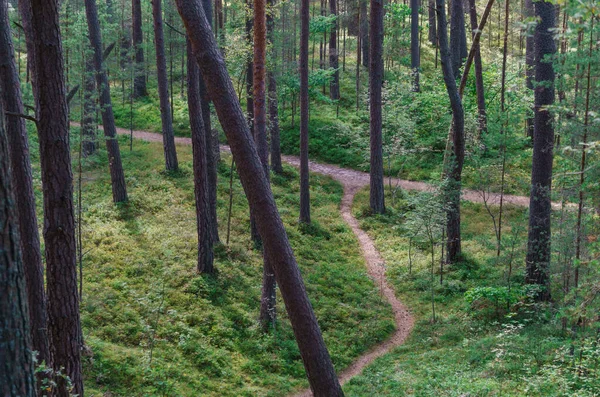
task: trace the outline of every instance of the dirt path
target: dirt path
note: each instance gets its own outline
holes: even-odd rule
[[[335,165],[321,163],[310,161],[310,171],[330,176],[342,183],[345,188],[363,187],[369,184],[369,174],[361,171],[343,168]],[[433,190],[432,185],[426,182],[412,181],[396,178],[392,178],[391,182],[393,186],[399,186],[403,189],[407,190],[428,191]],[[162,134],[135,130],[133,130],[133,137],[141,140],[153,142],[162,142]],[[503,199],[505,204],[509,204],[522,207],[528,207],[530,198],[527,196],[505,195]],[[482,192],[473,190],[463,189],[461,199],[466,201],[478,203],[484,203],[484,198]],[[282,158],[285,162],[298,168],[300,161],[298,156],[283,155]],[[488,204],[495,205],[499,204],[500,198],[500,194],[496,193],[490,193],[486,196]],[[191,139],[183,137],[175,137],[176,144],[191,145]],[[130,136],[130,130],[122,128],[117,128],[117,134]],[[553,210],[560,209],[560,203],[552,203]],[[222,146],[221,150],[229,152],[228,146]],[[389,178],[385,178],[385,183],[389,184]],[[71,123],[73,125],[77,127],[78,123]]]
[[[385,273],[385,264],[374,244],[373,240],[360,228],[358,220],[352,215],[351,209],[354,197],[359,190],[369,184],[369,173],[311,161],[310,166],[311,171],[332,177],[343,185],[344,193],[340,209],[342,217],[352,230],[359,241],[369,275],[391,306],[393,311],[396,325],[396,330],[390,338],[374,347],[359,357],[338,376],[342,385],[361,373],[366,366],[395,347],[401,345],[409,335],[414,324],[414,320],[409,311],[396,297],[392,288],[387,281]],[[433,189],[429,183],[403,180],[394,177],[391,182],[394,186],[398,185],[407,190],[428,191]],[[133,138],[153,142],[162,142],[162,134],[133,130]],[[527,207],[529,203],[529,197],[504,195],[504,203]],[[462,200],[480,203],[484,202],[482,193],[470,190],[462,190]],[[296,156],[285,155],[281,158],[291,166],[299,167],[300,159]],[[185,145],[191,145],[191,138],[175,137],[175,143]],[[499,202],[499,195],[491,193],[487,202],[493,204]],[[296,397],[307,397],[313,395],[309,389],[293,395]],[[129,135],[131,131],[117,127],[117,134]],[[229,153],[229,147],[222,145],[221,150]]]

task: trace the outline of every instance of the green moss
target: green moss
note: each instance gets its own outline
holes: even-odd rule
[[[126,137],[120,139],[130,202],[115,206],[112,201],[106,154],[102,148],[96,156],[83,161],[83,273],[82,320],[85,340],[92,353],[84,362],[86,385],[92,396],[107,393],[124,396],[165,395],[195,395],[202,389],[202,395],[229,396],[279,395],[307,385],[298,349],[280,295],[278,299],[278,321],[276,330],[265,336],[257,325],[262,273],[262,254],[254,249],[249,234],[248,205],[236,173],[234,180],[230,244],[215,247],[217,274],[210,276],[196,273],[196,224],[190,146],[177,146],[181,169],[175,173],[164,173],[162,145],[135,141],[131,152],[126,149]],[[299,183],[297,170],[286,166],[284,176],[273,176],[273,190],[312,303],[336,368],[342,370],[372,345],[387,338],[394,329],[391,309],[380,297],[367,274],[357,241],[338,213],[343,188],[330,178],[315,175],[311,177],[312,216],[316,223],[309,227],[298,224]],[[220,170],[218,192],[218,214],[221,239],[225,241],[229,198],[229,159],[225,155]]]

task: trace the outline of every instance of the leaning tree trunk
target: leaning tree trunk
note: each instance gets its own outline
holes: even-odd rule
[[[35,64],[32,70],[35,75],[38,97],[36,103],[38,118],[38,127],[42,189],[44,201],[44,233],[48,312],[48,329],[49,341],[54,369],[64,368],[63,373],[69,377],[73,385],[72,394],[83,395],[83,385],[80,354],[81,346],[81,331],[77,282],[75,230],[73,199],[73,179],[70,154],[68,108],[66,94],[59,22],[59,0],[30,0],[32,15],[32,29],[35,52]],[[57,391],[60,396],[68,396],[66,380],[58,378]]]
[[[178,169],[178,163],[175,144],[169,95],[166,60],[165,52],[161,0],[152,0],[152,7],[154,27],[157,74],[162,129],[165,164],[166,171],[174,171]]]
[[[307,223],[311,223],[310,214],[309,168],[309,130],[308,126],[309,122],[308,67],[309,27],[309,16],[310,0],[302,0],[300,13],[301,25],[300,50],[300,63],[299,67],[300,81],[300,214],[299,218],[300,222]]]
[[[309,300],[294,256],[262,165],[253,141],[252,137],[218,46],[198,0],[177,0],[177,5],[195,50],[195,54],[222,125],[231,147],[245,192],[256,220],[257,227],[263,239],[265,252],[273,267],[298,345],[313,393],[318,397],[343,395],[342,391]]]
[[[478,119],[478,134],[480,138],[487,129],[487,117],[485,99],[483,75],[482,62],[479,40],[473,44],[475,47],[474,61],[475,67],[476,95],[477,95]],[[472,37],[475,38],[478,27],[476,3],[475,0],[469,0],[470,14],[470,20],[472,31]]]
[[[541,289],[537,298],[544,301],[550,301],[551,209],[551,190],[554,136],[553,116],[549,109],[554,102],[554,84],[555,74],[552,63],[547,61],[544,57],[552,57],[556,52],[556,46],[553,36],[553,30],[555,26],[555,5],[549,2],[535,2],[535,15],[540,20],[536,28],[534,37],[535,45],[535,71],[534,138],[531,183],[528,242],[526,260],[526,283],[539,285]]]
[[[411,8],[411,67],[413,75],[413,92],[420,92],[419,76],[420,62],[420,46],[419,23],[419,0],[411,0],[410,4]]]
[[[372,212],[380,214],[385,212],[384,195],[383,164],[382,131],[382,94],[383,74],[384,70],[383,65],[383,0],[371,0],[370,11],[370,29],[369,34],[371,42],[370,47],[369,87],[370,105],[370,207]]]
[[[330,83],[330,97],[332,100],[336,100],[340,98],[339,77],[339,58],[337,46],[337,42],[338,20],[337,22],[338,12],[336,6],[337,0],[329,0],[330,8],[330,15],[336,16],[336,18],[330,32],[329,39],[329,67],[335,70],[335,71]]]
[[[138,98],[147,96],[147,92],[144,60],[143,41],[142,18],[141,0],[132,0],[132,36],[135,53],[135,73],[133,94],[134,98]]]
[[[452,151],[452,158],[445,162],[445,171],[446,181],[444,189],[446,212],[447,262],[454,263],[460,258],[461,250],[460,211],[461,180],[465,148],[464,127],[464,113],[452,66],[451,54],[448,45],[446,16],[444,0],[436,0],[436,13],[438,24],[437,28],[440,52],[440,57],[445,84],[449,98],[452,111],[451,141]]]
[[[210,215],[209,186],[207,167],[207,157],[211,155],[211,150],[206,144],[206,135],[201,106],[200,89],[200,73],[192,49],[191,44],[188,39],[187,46],[187,79],[188,107],[191,133],[193,156],[193,165],[198,239],[198,259],[197,268],[200,273],[214,273],[214,263],[213,240],[210,227],[211,220]]]
[[[4,114],[3,101],[0,101],[0,395],[8,397],[36,397],[36,384],[34,374],[33,346],[31,341],[28,304],[24,267],[21,256],[22,245],[19,239],[19,232],[17,210],[12,192],[14,188],[8,159],[9,153],[7,132],[4,126]],[[7,6],[6,1],[2,0],[0,14],[6,15]],[[9,25],[3,15],[0,20],[5,27],[0,27],[3,31]],[[8,37],[0,37],[1,42]],[[4,36],[5,31],[0,33]]]
[[[24,118],[13,115],[6,115],[6,134],[7,132],[11,167],[11,177],[15,195],[23,265],[27,290],[27,299],[29,308],[31,332],[33,350],[38,352],[37,357],[38,362],[44,361],[51,366],[51,358],[49,352],[47,329],[46,297],[44,287],[44,271],[42,261],[31,166],[27,131]],[[15,60],[8,15],[7,1],[1,0],[0,5],[0,103],[5,111],[16,114],[24,114],[24,109],[18,72]],[[0,111],[0,119],[5,116]]]
[[[93,48],[93,56],[96,75],[96,84],[99,94],[99,102],[101,109],[104,135],[106,139],[106,144],[109,161],[113,198],[114,203],[124,202],[128,200],[124,174],[117,137],[114,117],[110,93],[110,86],[103,62],[102,44],[100,28],[97,9],[95,0],[85,0],[86,15],[88,24],[90,44]]]
[[[277,81],[274,70],[270,70],[267,72],[268,88],[268,101],[269,123],[271,142],[270,146],[271,160],[271,168],[275,173],[282,174],[283,172],[281,156],[280,135],[278,108]],[[268,40],[273,44],[274,22],[272,12],[267,13],[267,30]],[[268,5],[272,10],[274,7],[274,0],[268,0]],[[275,62],[276,52],[277,51],[273,50],[273,62]],[[284,62],[284,58],[282,57],[282,65]]]
[[[453,73],[456,79],[460,78],[460,67],[462,66],[463,60],[467,57],[466,34],[463,5],[462,0],[451,0],[451,16],[450,39],[450,51]],[[438,34],[441,38],[441,35],[438,28]]]
[[[266,15],[266,0],[254,0],[254,43],[253,72],[254,138],[260,160],[262,164],[265,177],[269,181],[269,151],[267,139],[266,116],[266,91],[265,87],[266,71],[267,38]],[[276,285],[274,272],[266,254],[263,251],[263,280],[261,296],[260,321],[264,329],[267,329],[275,323],[276,307]]]

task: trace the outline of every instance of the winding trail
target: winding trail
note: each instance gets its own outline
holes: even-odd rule
[[[396,298],[394,291],[386,279],[384,262],[374,244],[373,240],[361,229],[358,221],[352,214],[351,209],[354,197],[359,190],[369,184],[369,173],[343,168],[333,165],[309,161],[310,171],[332,177],[343,185],[344,192],[340,208],[341,215],[357,237],[364,257],[368,273],[391,306],[393,311],[396,325],[396,330],[392,336],[385,341],[375,346],[359,357],[347,368],[339,374],[339,380],[342,385],[361,373],[365,367],[372,363],[375,359],[383,355],[404,342],[413,328],[414,320],[406,306]],[[432,185],[424,182],[409,181],[396,178],[392,178],[391,183],[406,190],[429,191],[433,190]],[[151,142],[162,142],[162,134],[133,130],[133,138]],[[481,192],[462,189],[462,200],[478,203],[484,203],[484,197]],[[529,197],[509,195],[504,195],[504,203],[524,207],[529,206]],[[296,156],[283,155],[282,160],[291,165],[298,168],[300,164],[300,158]],[[500,195],[495,193],[489,193],[485,198],[488,204],[497,204],[500,200]],[[175,137],[175,143],[183,145],[191,145],[191,138]],[[293,395],[293,397],[307,397],[312,396],[311,390],[305,390]],[[123,135],[130,135],[130,130],[117,127],[117,133]],[[221,146],[221,152],[230,152],[229,146]],[[559,207],[560,203],[552,203],[553,208]]]

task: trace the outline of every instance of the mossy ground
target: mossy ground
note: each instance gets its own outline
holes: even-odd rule
[[[92,353],[83,359],[87,396],[113,395],[118,396],[179,395],[234,396],[279,395],[307,386],[304,370],[283,303],[278,295],[278,320],[276,329],[264,335],[257,323],[262,277],[262,257],[250,241],[248,205],[237,175],[233,178],[233,203],[230,243],[216,246],[216,275],[199,275],[196,270],[196,224],[190,146],[177,146],[181,169],[175,173],[165,173],[162,144],[133,141],[133,151],[129,151],[126,138],[119,137],[130,201],[116,206],[112,200],[106,153],[103,148],[93,157],[83,160],[82,185],[83,294],[81,312],[85,343]],[[381,299],[368,275],[355,237],[339,215],[342,187],[330,178],[311,175],[312,228],[301,228],[298,223],[299,187],[297,170],[286,166],[284,175],[272,175],[272,187],[308,291],[336,369],[341,371],[355,358],[374,344],[385,339],[394,329],[391,308]],[[220,239],[225,242],[229,196],[230,156],[224,156],[219,166],[218,210]],[[34,152],[34,170],[38,174],[37,156]],[[73,169],[77,172],[77,157],[75,153]]]

